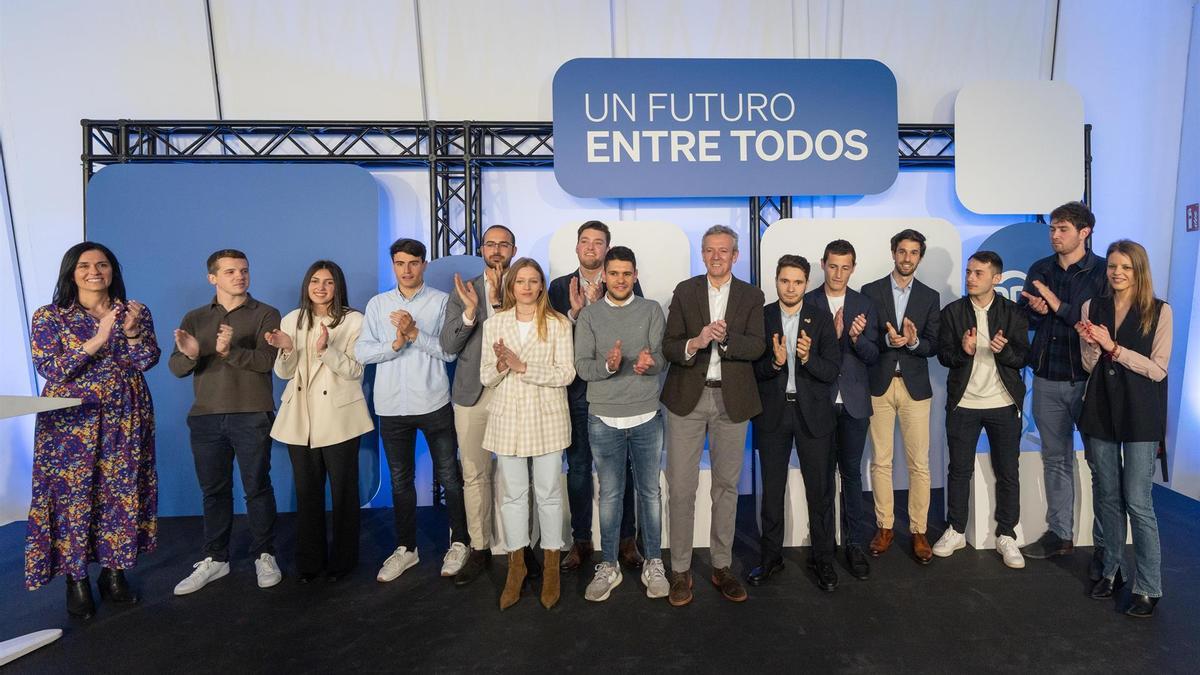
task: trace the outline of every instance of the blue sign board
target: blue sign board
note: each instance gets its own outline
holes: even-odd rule
[[[554,174],[564,190],[579,197],[661,197],[874,194],[890,188],[898,172],[896,79],[885,64],[871,60],[783,59],[636,59],[580,58],[561,65],[553,80]]]

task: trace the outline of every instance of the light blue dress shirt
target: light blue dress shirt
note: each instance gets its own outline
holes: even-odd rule
[[[790,315],[784,310],[781,303],[780,310],[784,334],[784,340],[787,347],[787,360],[788,378],[786,388],[787,393],[796,393],[795,372],[796,344],[798,339],[799,325],[799,320],[803,304],[801,303],[796,312]]]
[[[895,330],[901,334],[903,331],[903,322],[907,306],[911,293],[913,281],[910,281],[908,285],[903,288],[897,283],[894,274],[889,274],[888,277],[891,284],[893,299],[898,325],[894,326]],[[917,340],[913,345],[907,347],[910,351],[915,349],[919,344],[919,336]],[[897,360],[895,371],[899,372],[901,368]]]
[[[449,381],[446,365],[456,357],[441,350],[439,339],[449,294],[425,285],[409,300],[397,288],[375,296],[367,303],[362,330],[354,349],[356,358],[363,364],[377,364],[373,395],[375,413],[381,416],[419,415],[436,411],[450,402]],[[417,338],[396,351],[391,348],[397,331],[390,321],[390,313],[397,310],[405,310],[412,315],[418,330]]]

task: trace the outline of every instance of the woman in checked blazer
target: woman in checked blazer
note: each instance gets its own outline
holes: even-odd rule
[[[507,580],[500,599],[501,611],[518,601],[526,573],[523,550],[530,543],[529,518],[529,468],[532,463],[533,482],[545,559],[541,604],[550,609],[559,599],[559,553],[563,545],[561,480],[562,452],[570,443],[571,431],[566,389],[575,376],[571,325],[549,306],[544,272],[534,260],[522,257],[511,266],[504,277],[504,302],[500,311],[484,323],[480,379],[483,386],[496,389],[488,408],[489,418],[482,447],[496,454],[502,493],[501,515],[509,557]]]
[[[312,264],[301,281],[299,308],[284,316],[279,329],[266,335],[267,342],[279,349],[274,367],[275,375],[288,382],[270,436],[288,446],[296,484],[298,533],[297,562],[300,583],[309,582],[324,570],[331,580],[339,579],[354,568],[358,560],[360,521],[358,458],[360,436],[374,429],[362,389],[363,367],[354,357],[354,347],[361,330],[363,314],[349,307],[345,277],[340,267],[332,261],[320,260]],[[327,555],[325,520],[325,488],[328,475],[332,497],[332,553]]]

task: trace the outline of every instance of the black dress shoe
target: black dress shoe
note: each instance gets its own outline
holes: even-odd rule
[[[543,566],[539,556],[528,546],[524,548],[524,557],[527,571],[526,576],[529,579],[539,579],[542,575]]]
[[[785,568],[782,559],[774,561],[764,563],[753,568],[747,576],[747,582],[752,586],[760,586],[765,583],[773,575],[780,572]]]
[[[1148,618],[1152,616],[1159,598],[1136,593],[1132,595],[1132,604],[1126,609],[1125,614],[1132,617],[1141,618]]]
[[[326,582],[335,583],[343,579],[353,571],[353,568],[327,571],[325,578]]]
[[[297,575],[296,579],[297,583],[302,584],[308,584],[317,579],[320,575],[317,573],[302,573]]]
[[[116,604],[128,605],[135,604],[139,601],[137,594],[129,586],[122,570],[114,570],[107,568],[102,568],[98,580],[98,588],[102,600]]]
[[[454,578],[454,585],[461,587],[469,584],[482,574],[485,568],[490,565],[492,556],[490,549],[480,550],[472,550],[463,566]]]
[[[1099,581],[1103,576],[1103,565],[1104,551],[1102,547],[1095,547],[1089,566],[1089,579],[1094,582]]]
[[[86,576],[83,580],[74,580],[68,574],[66,578],[67,600],[67,611],[70,616],[89,620],[95,613],[96,609],[89,580]]]
[[[1094,599],[1107,599],[1112,597],[1115,591],[1124,585],[1124,580],[1119,569],[1114,578],[1110,579],[1106,577],[1102,577],[1094,586],[1089,596]]]
[[[846,555],[848,567],[851,575],[860,580],[867,580],[870,575],[870,565],[866,554],[860,546],[856,545],[850,545],[846,547]]]
[[[824,591],[831,592],[835,590],[838,584],[838,577],[836,571],[832,562],[826,561],[809,561],[809,568],[816,574],[818,587]]]

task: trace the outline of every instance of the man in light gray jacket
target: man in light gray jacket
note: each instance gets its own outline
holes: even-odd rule
[[[666,321],[659,303],[634,295],[637,272],[635,255],[628,247],[619,246],[609,249],[604,262],[605,297],[581,310],[575,329],[575,367],[580,377],[587,382],[588,432],[598,479],[602,561],[584,594],[587,601],[604,601],[622,580],[618,554],[627,458],[631,460],[638,498],[638,514],[645,556],[641,577],[648,598],[664,598],[670,590],[661,556],[661,512],[659,479],[663,444],[663,426],[659,406],[659,374],[666,363],[661,350]]]

